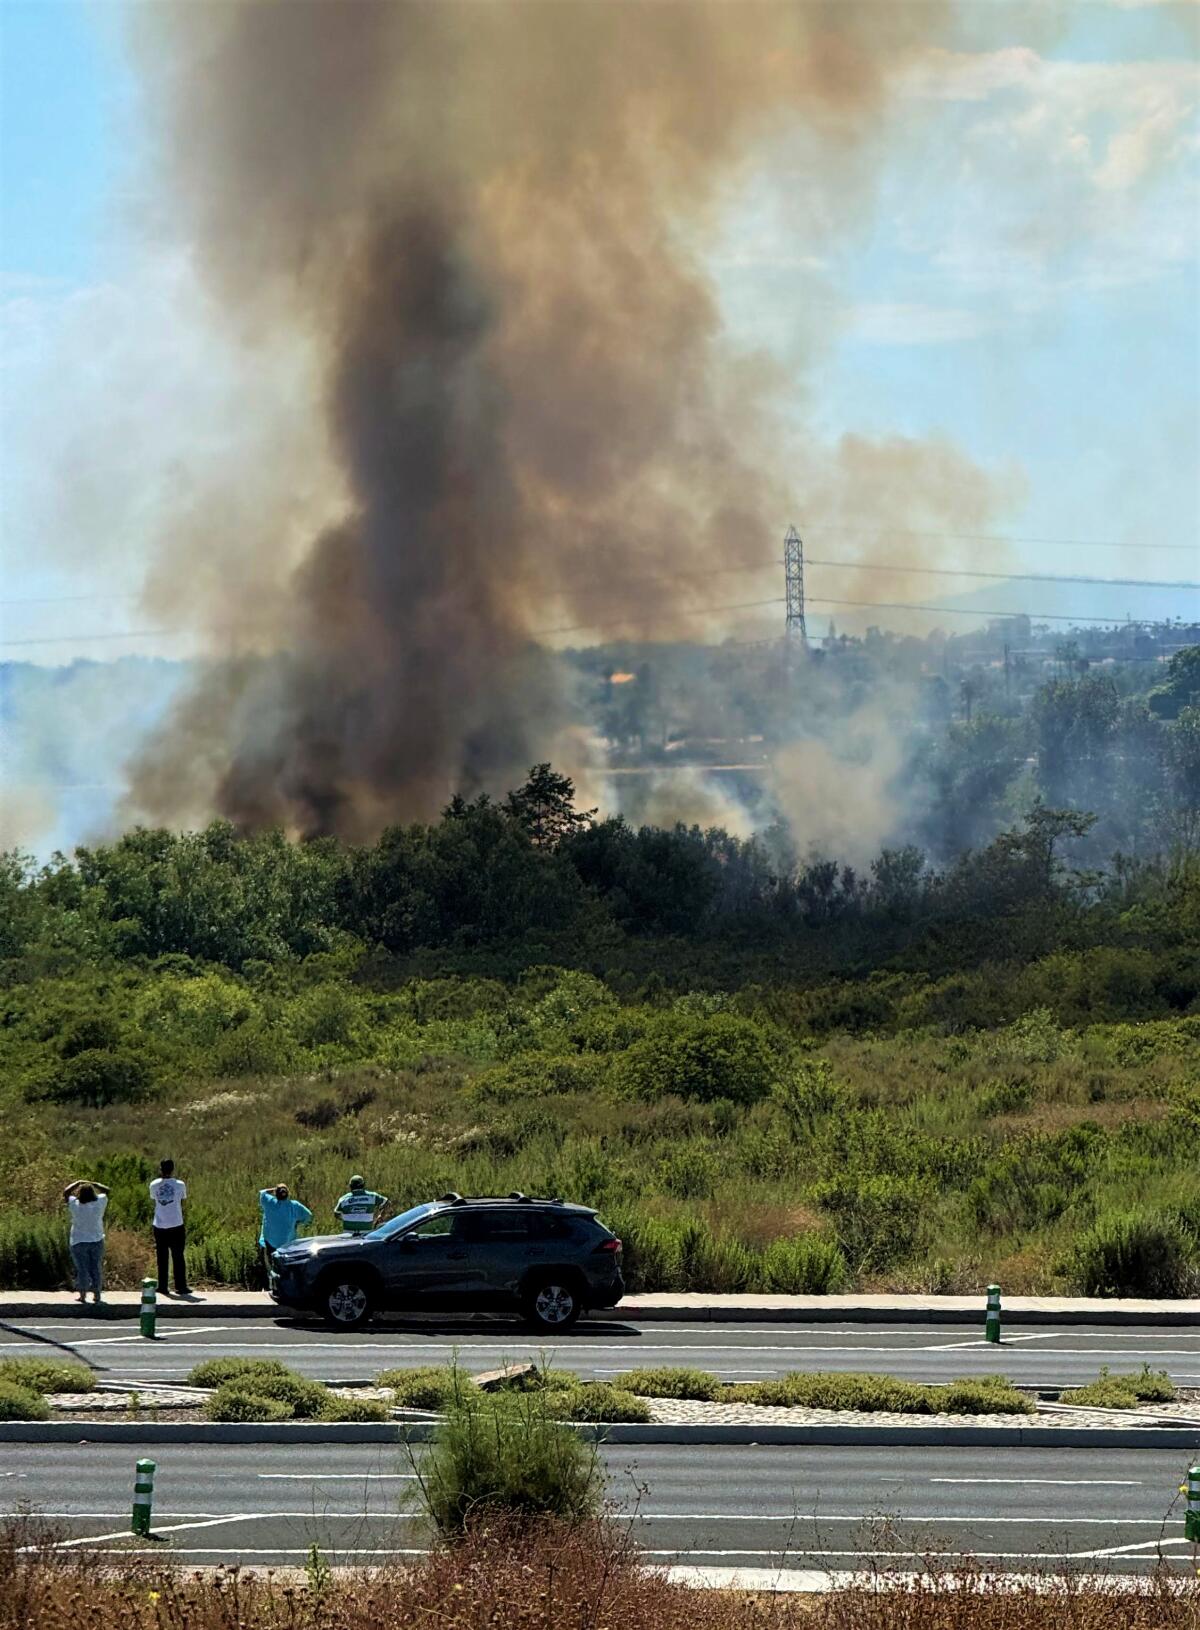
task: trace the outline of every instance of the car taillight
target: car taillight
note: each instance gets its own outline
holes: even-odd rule
[[[618,1238],[613,1237],[604,1241],[595,1248],[595,1254],[602,1253],[619,1253],[622,1249],[622,1241]]]

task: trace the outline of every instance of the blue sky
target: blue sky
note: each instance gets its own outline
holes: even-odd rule
[[[902,76],[871,185],[851,229],[833,228],[810,171],[790,186],[786,140],[730,214],[712,262],[733,335],[796,368],[797,419],[833,449],[846,437],[928,439],[986,471],[1001,496],[990,529],[1017,539],[1116,540],[1119,551],[1039,543],[961,546],[955,560],[1012,569],[1177,578],[1200,576],[1200,300],[1198,296],[1196,7],[1096,1],[1076,6],[1058,36],[1031,32],[1033,9],[976,0],[960,9],[958,27]],[[234,403],[243,422],[256,417],[230,336],[218,333],[192,274],[187,244],[132,226],[146,134],[122,40],[120,7],[106,0],[0,0],[0,273],[5,343],[2,551],[6,599],[80,596],[51,603],[0,606],[0,655],[56,662],[128,651],[173,652],[177,641],[73,639],[155,626],[136,602],[168,498],[182,486],[202,491],[223,466]],[[259,376],[265,449],[304,446],[304,432],[271,397],[303,395],[304,359],[283,357]],[[843,528],[876,514],[829,513],[806,480],[794,517],[828,553],[848,546]],[[1196,595],[1180,597],[1181,613],[1200,615]],[[1036,591],[1020,589],[1020,603],[1037,610]],[[55,645],[17,644],[54,635]]]

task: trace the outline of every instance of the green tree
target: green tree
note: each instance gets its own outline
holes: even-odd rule
[[[503,806],[505,813],[525,831],[536,846],[554,848],[573,833],[589,825],[595,816],[597,810],[579,811],[574,808],[575,788],[571,778],[553,771],[548,761],[533,766],[523,787],[510,792]]]

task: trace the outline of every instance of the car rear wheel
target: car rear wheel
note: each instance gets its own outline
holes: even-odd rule
[[[583,1310],[578,1286],[566,1278],[558,1276],[546,1276],[532,1283],[528,1290],[525,1305],[526,1318],[537,1329],[547,1332],[562,1332],[575,1324]]]
[[[347,1274],[334,1277],[323,1285],[320,1298],[321,1311],[329,1324],[337,1329],[346,1330],[359,1328],[365,1324],[374,1310],[374,1300],[370,1287],[359,1277]]]

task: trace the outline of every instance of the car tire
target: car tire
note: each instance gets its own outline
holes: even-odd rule
[[[536,1329],[545,1333],[560,1333],[571,1328],[577,1321],[584,1309],[578,1283],[567,1275],[546,1274],[529,1283],[524,1300],[525,1319]]]
[[[375,1298],[371,1287],[361,1276],[349,1273],[335,1275],[323,1282],[319,1296],[319,1309],[328,1324],[337,1330],[355,1330],[365,1325],[374,1311]]]

